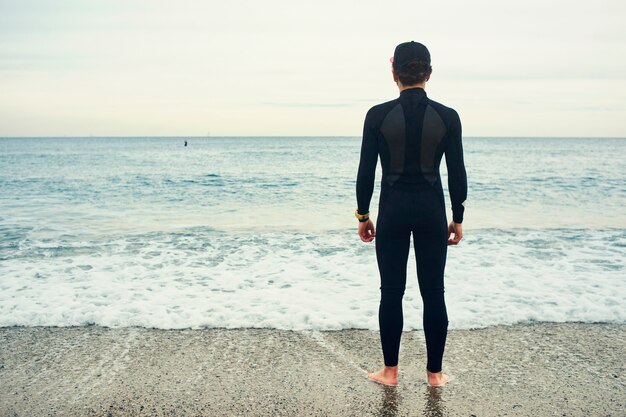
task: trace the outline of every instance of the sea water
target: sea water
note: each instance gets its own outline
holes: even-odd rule
[[[139,326],[160,328],[259,327],[290,329],[378,328],[379,277],[373,243],[362,243],[357,234],[355,183],[360,147],[359,137],[255,137],[151,138],[0,138],[0,326],[70,325]],[[463,143],[469,187],[463,226],[465,236],[458,246],[449,246],[445,277],[446,297],[451,329],[535,321],[626,322],[626,138],[490,138],[466,137]],[[404,330],[422,328],[422,305],[416,276],[416,262],[411,248],[404,301]],[[370,210],[376,219],[381,173],[380,163]],[[441,163],[448,221],[451,217],[445,161]]]

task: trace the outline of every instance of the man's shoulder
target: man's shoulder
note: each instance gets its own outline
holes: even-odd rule
[[[380,103],[376,104],[370,107],[366,115],[366,119],[375,124],[382,121],[388,112],[396,106],[400,102],[398,97],[397,98]]]
[[[456,110],[437,101],[433,100],[429,98],[428,101],[429,105],[433,108],[446,123],[454,122],[460,120],[458,113]]]
[[[380,128],[380,126],[387,115],[394,107],[400,103],[400,98],[395,98],[395,99],[376,104],[371,107],[370,108],[365,116],[365,123],[369,126],[375,128]]]

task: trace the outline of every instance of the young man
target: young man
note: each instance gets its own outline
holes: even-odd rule
[[[444,271],[448,245],[457,245],[463,237],[462,224],[467,188],[467,178],[463,159],[461,123],[456,111],[428,98],[425,91],[425,84],[431,76],[430,54],[425,45],[412,41],[397,45],[392,60],[392,75],[400,90],[399,98],[373,106],[366,114],[356,186],[357,206],[356,216],[359,220],[359,235],[362,241],[370,242],[376,238],[376,253],[381,282],[381,296],[379,310],[380,334],[385,366],[382,370],[369,374],[368,378],[386,385],[397,386],[399,348],[403,325],[402,299],[405,291],[407,263],[412,232],[417,266],[418,281],[424,306],[423,326],[425,334],[427,351],[427,381],[430,386],[442,386],[450,379],[442,371],[442,361],[447,334],[448,320],[444,296]],[[369,214],[369,206],[374,187],[376,164],[380,154],[382,169],[381,189],[376,231]],[[451,200],[452,220],[448,226],[442,183],[439,171],[441,158],[445,154],[448,173],[448,187]]]

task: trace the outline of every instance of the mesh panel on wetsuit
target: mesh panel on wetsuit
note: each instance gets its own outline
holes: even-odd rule
[[[420,165],[422,174],[429,182],[434,183],[437,179],[438,167],[435,165],[437,161],[437,150],[446,134],[447,130],[443,121],[439,115],[432,106],[428,105],[425,112],[423,123],[421,142],[421,158]]]
[[[406,136],[405,127],[405,118],[402,106],[399,102],[386,116],[381,126],[380,130],[387,144],[389,153],[389,170],[387,174],[387,181],[392,184],[404,173]]]
[[[447,132],[446,125],[436,110],[422,100],[412,100],[396,104],[387,114],[382,122],[380,130],[386,143],[389,157],[389,168],[386,179],[389,184],[397,183],[416,184],[428,182],[432,184],[436,182],[438,177],[438,163],[440,159],[439,153],[444,153],[439,148]]]

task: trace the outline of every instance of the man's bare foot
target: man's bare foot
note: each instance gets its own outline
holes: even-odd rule
[[[448,375],[442,372],[434,373],[431,372],[427,370],[428,385],[434,387],[446,385],[444,384],[449,381],[449,379]]]
[[[398,374],[398,366],[385,366],[382,370],[372,373],[368,374],[368,378],[376,382],[386,385],[393,386],[397,386]]]

